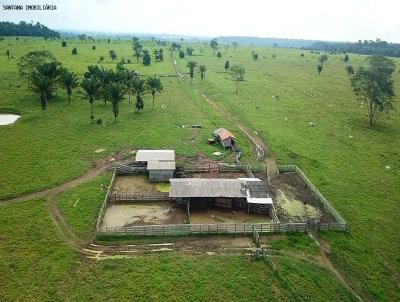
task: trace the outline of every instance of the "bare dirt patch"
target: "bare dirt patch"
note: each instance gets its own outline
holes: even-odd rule
[[[305,222],[310,215],[316,218],[320,217],[322,223],[332,223],[336,220],[328,213],[326,213],[319,201],[313,195],[299,175],[295,173],[280,173],[279,177],[275,178],[271,180],[267,180],[265,173],[256,173],[256,177],[262,179],[267,183],[268,191],[274,202],[277,208],[278,216],[281,222]],[[281,206],[287,209],[279,209],[279,201],[285,201],[281,202]],[[292,208],[294,210],[293,215],[289,215],[288,214]],[[291,200],[293,204],[289,204]]]
[[[172,208],[171,213],[169,207],[169,203],[164,201],[159,202],[146,202],[130,204],[112,204],[107,207],[103,221],[102,227],[114,228],[118,228],[126,226],[141,225],[151,225],[174,224],[187,223],[187,215],[185,211],[179,208]]]
[[[139,192],[152,194],[151,193],[157,194],[158,192],[156,189],[155,184],[148,181],[144,176],[136,175],[129,175],[125,176],[117,176],[113,189],[113,193],[124,192]]]
[[[242,223],[267,223],[271,222],[270,217],[266,214],[248,214],[245,210],[219,209],[198,209],[194,208],[190,210],[190,219],[192,224],[218,224],[229,223],[233,224]]]

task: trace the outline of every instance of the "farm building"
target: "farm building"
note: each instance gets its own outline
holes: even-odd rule
[[[149,180],[152,182],[168,182],[170,178],[174,177],[174,172],[176,168],[175,159],[175,154],[174,150],[138,150],[135,161],[136,164],[145,166],[149,174]]]
[[[215,130],[214,130],[213,134],[216,139],[221,143],[224,148],[230,148],[235,145],[235,141],[234,141],[236,138],[231,132],[223,128],[219,128]]]
[[[187,205],[189,210],[190,207],[206,207],[237,208],[246,208],[248,213],[268,213],[273,204],[272,199],[268,197],[265,185],[260,179],[256,178],[222,179],[220,178],[172,178],[170,181],[170,189],[169,193],[170,201],[175,201],[179,204]]]

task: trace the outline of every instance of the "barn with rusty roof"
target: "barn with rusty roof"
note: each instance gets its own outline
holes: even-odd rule
[[[218,128],[214,130],[213,135],[221,144],[224,148],[230,148],[235,145],[235,140],[236,138],[231,132],[224,128]]]

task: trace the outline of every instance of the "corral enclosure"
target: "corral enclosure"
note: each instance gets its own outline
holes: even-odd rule
[[[252,226],[256,226],[259,230],[268,232],[294,230],[305,230],[306,226],[311,222],[323,229],[346,229],[347,225],[340,225],[341,221],[337,221],[333,215],[337,212],[332,208],[333,214],[321,200],[311,187],[313,187],[301,170],[294,166],[287,166],[281,173],[280,177],[270,181],[265,172],[256,172],[254,177],[261,179],[267,193],[273,200],[273,213],[251,213],[247,207],[240,206],[242,201],[228,198],[194,198],[190,205],[182,200],[169,197],[168,188],[164,188],[161,192],[157,190],[158,185],[150,182],[144,175],[120,175],[116,172],[109,189],[109,193],[104,206],[104,213],[100,215],[99,228],[100,233],[121,232],[128,233],[132,231],[138,235],[138,227],[142,227],[144,234],[165,234],[169,232],[183,234],[187,232],[202,232],[207,227],[207,232],[251,232]],[[202,168],[202,169],[184,172],[183,184],[189,185],[195,180],[198,185],[207,184],[212,180],[216,183],[218,178],[224,183],[224,178],[232,184],[240,180],[248,180],[249,171],[235,171],[233,166],[227,173],[210,167],[209,170]],[[151,231],[146,231],[147,227],[151,227]]]

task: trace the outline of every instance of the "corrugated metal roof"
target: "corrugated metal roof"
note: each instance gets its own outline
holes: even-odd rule
[[[255,198],[247,197],[246,199],[248,203],[255,204],[271,204],[272,206],[273,202],[271,198]]]
[[[229,138],[233,138],[236,139],[236,137],[229,131],[224,128],[219,128],[215,130],[214,129],[214,134],[216,134],[221,140],[225,140]]]
[[[175,170],[176,166],[175,165],[175,161],[148,161],[147,164],[147,170]]]
[[[239,179],[222,179],[200,178],[186,178],[182,179],[170,179],[171,187],[169,192],[169,196],[177,198],[180,197],[230,197],[234,198],[243,197],[241,182]]]
[[[175,161],[175,151],[173,150],[138,150],[137,154],[136,155],[136,161],[145,161],[143,162],[152,161]]]

